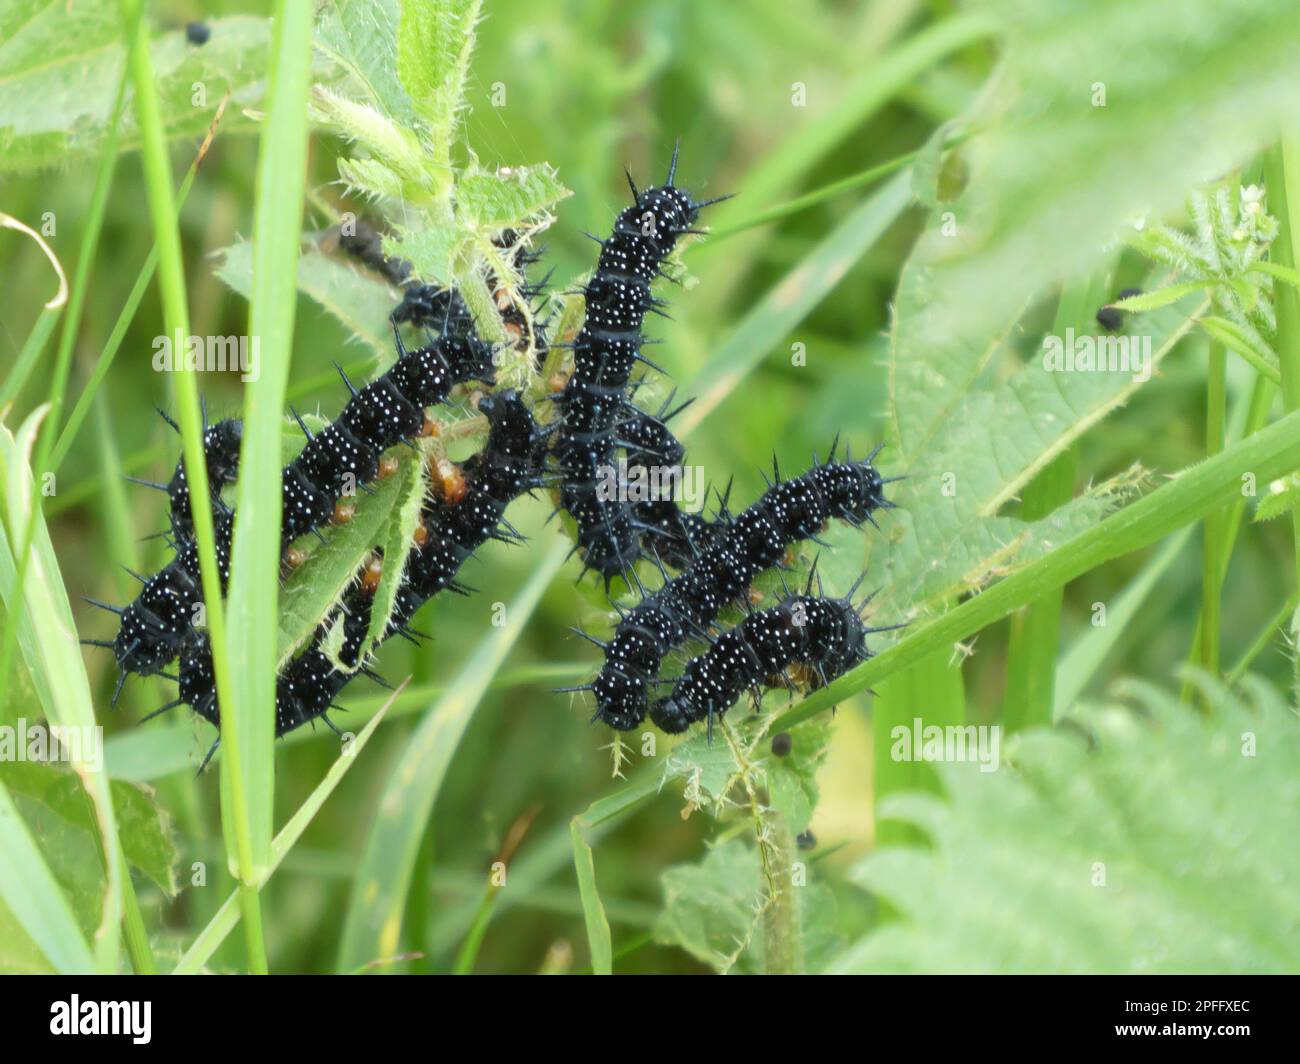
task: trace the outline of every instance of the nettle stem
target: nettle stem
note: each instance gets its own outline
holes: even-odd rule
[[[759,770],[749,759],[749,751],[723,719],[722,728],[735,759],[754,829],[760,861],[762,893],[755,919],[761,924],[765,974],[797,974],[803,971],[803,956],[793,884],[792,854],[794,850],[794,840],[784,817],[770,806],[766,793],[754,784]],[[765,728],[756,741],[766,734]]]

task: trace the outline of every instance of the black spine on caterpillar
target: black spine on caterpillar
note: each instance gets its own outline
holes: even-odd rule
[[[786,596],[774,607],[748,614],[740,623],[715,638],[705,652],[689,661],[670,694],[651,705],[650,717],[657,726],[669,733],[683,732],[693,723],[707,719],[711,731],[713,718],[723,716],[747,689],[759,704],[763,688],[792,665],[805,665],[814,672],[814,686],[823,686],[871,656],[866,648],[866,634],[879,630],[866,627],[851,599],[852,592],[843,599],[832,599],[806,593]]]
[[[692,636],[703,633],[725,606],[739,598],[758,574],[778,564],[792,544],[814,536],[830,518],[838,518],[858,526],[872,519],[875,509],[892,507],[883,495],[884,480],[871,463],[875,452],[865,460],[819,463],[798,478],[774,484],[756,503],[715,530],[715,541],[683,570],[623,617],[612,640],[604,646],[605,664],[593,682],[577,690],[592,689],[597,703],[593,717],[618,730],[631,730],[645,719],[648,687],[657,679],[664,656]]]
[[[490,423],[486,447],[462,464],[468,490],[456,505],[429,504],[422,513],[424,540],[411,550],[384,639],[396,634],[411,634],[407,623],[427,600],[445,589],[461,590],[454,580],[460,567],[488,538],[503,538],[500,521],[509,502],[541,485],[549,432],[539,429],[521,398],[513,390],[484,398],[478,407]],[[323,717],[334,699],[355,674],[335,669],[321,646],[329,627],[322,625],[309,648],[286,664],[276,682],[276,736]],[[204,719],[219,727],[214,674],[206,635],[196,629],[185,637],[181,651],[178,698],[157,712],[185,703]],[[350,589],[343,601],[343,639],[338,658],[349,666],[357,666],[369,632],[372,594],[359,584]]]
[[[601,491],[601,481],[609,482],[615,448],[614,431],[626,408],[625,394],[634,364],[640,360],[644,314],[659,307],[650,287],[680,236],[691,231],[702,206],[673,184],[678,156],[675,150],[665,186],[637,190],[633,185],[634,203],[619,213],[611,236],[602,242],[597,268],[585,289],[586,318],[573,343],[574,371],[558,401],[564,426],[555,453],[562,476],[561,503],[578,525],[578,545],[586,567],[598,571],[608,581],[615,575],[629,570],[638,553],[636,523],[627,503]]]

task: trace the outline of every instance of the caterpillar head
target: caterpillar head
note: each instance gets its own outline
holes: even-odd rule
[[[237,477],[242,436],[242,419],[225,419],[215,423],[204,432],[203,442],[210,485],[215,488],[220,485],[234,483]]]
[[[871,463],[870,458],[859,462],[831,463],[817,468],[814,473],[819,487],[825,498],[831,515],[858,523],[868,520],[876,509],[890,507],[883,494],[885,481]]]
[[[646,712],[645,683],[618,670],[602,670],[593,683],[592,689],[599,707],[595,718],[619,731],[627,731],[636,727],[644,720]]]
[[[691,715],[689,706],[681,704],[673,697],[669,696],[653,704],[650,709],[650,716],[653,723],[666,733],[676,734],[686,731],[694,719]]]

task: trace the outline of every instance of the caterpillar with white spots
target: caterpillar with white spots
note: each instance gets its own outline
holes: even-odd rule
[[[563,426],[555,451],[562,477],[560,504],[577,522],[577,545],[585,566],[598,572],[608,585],[613,576],[628,573],[641,552],[639,538],[642,523],[628,502],[605,497],[600,485],[614,466],[619,428],[641,413],[626,396],[631,372],[638,361],[657,369],[639,353],[644,340],[641,330],[646,313],[661,311],[661,302],[652,295],[651,286],[681,236],[692,233],[700,211],[714,201],[697,202],[674,184],[679,154],[675,149],[664,186],[638,190],[630,178],[634,202],[618,215],[611,236],[601,241],[597,269],[583,290],[587,315],[572,344],[574,369],[557,401]]]
[[[822,687],[870,657],[865,636],[881,629],[864,626],[861,613],[865,603],[855,606],[851,600],[862,579],[841,599],[811,595],[811,577],[808,592],[784,596],[778,605],[759,611],[750,611],[738,624],[710,641],[707,651],[688,662],[669,695],[651,704],[650,719],[666,733],[680,733],[694,723],[706,720],[711,734],[714,719],[722,716],[748,690],[758,706],[764,690],[779,677],[790,683],[786,670],[800,665],[811,673],[810,687]]]
[[[485,448],[462,463],[463,492],[456,501],[426,499],[382,640],[395,635],[417,638],[409,622],[424,603],[444,589],[466,591],[455,579],[463,563],[490,538],[514,543],[520,537],[503,521],[505,510],[514,499],[543,485],[545,458],[551,430],[539,429],[517,392],[509,391],[483,398],[478,406],[490,426]],[[343,640],[336,656],[348,669],[379,679],[361,660],[367,648],[373,598],[381,570],[376,563],[345,594],[339,609],[317,630],[308,648],[287,663],[276,680],[276,736],[318,719],[333,727],[326,713],[355,672],[335,668],[324,646],[332,625],[341,623]],[[214,673],[206,634],[197,629],[186,634],[181,648],[177,697],[149,716],[187,703],[200,717],[219,727]]]
[[[874,521],[873,512],[894,505],[884,498],[883,489],[888,480],[881,477],[872,464],[879,447],[866,460],[837,462],[833,457],[823,464],[814,457],[814,467],[800,477],[781,482],[779,470],[774,470],[776,481],[757,502],[732,519],[723,507],[712,542],[684,570],[623,615],[610,642],[597,644],[604,650],[605,664],[592,683],[564,690],[592,692],[597,703],[593,717],[620,731],[637,727],[646,717],[650,687],[656,682],[665,656],[690,638],[705,633],[723,608],[740,600],[758,574],[781,563],[789,546],[814,536],[833,517],[857,526]]]

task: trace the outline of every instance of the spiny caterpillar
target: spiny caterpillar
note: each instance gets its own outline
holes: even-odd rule
[[[778,605],[761,611],[749,611],[741,622],[709,642],[708,650],[688,662],[669,695],[650,706],[651,720],[665,732],[680,733],[697,721],[707,720],[710,735],[714,718],[722,716],[748,689],[758,706],[764,689],[778,677],[789,683],[785,670],[800,665],[812,672],[812,686],[823,686],[871,656],[866,645],[866,635],[883,629],[865,627],[860,616],[866,602],[855,606],[851,600],[863,578],[841,599],[811,595],[812,575],[804,594],[786,594]]]
[[[489,423],[489,437],[483,449],[462,464],[466,490],[457,502],[449,504],[438,498],[427,499],[395,597],[392,613],[378,641],[397,635],[414,640],[418,635],[408,623],[423,604],[444,589],[467,592],[454,580],[462,564],[490,537],[513,543],[520,538],[503,520],[506,507],[516,498],[541,486],[548,431],[538,429],[526,405],[514,391],[484,397],[478,407]],[[357,671],[379,680],[363,661],[371,625],[371,609],[383,562],[376,557],[366,566],[360,579],[349,589],[332,618],[318,628],[307,650],[286,663],[276,681],[276,737],[318,718],[333,727],[326,714],[338,694]],[[205,633],[193,629],[182,642],[177,697],[149,716],[186,703],[201,717],[220,727],[210,649]],[[336,669],[324,645],[334,624],[342,625],[342,643],[336,656],[349,670]]]
[[[780,563],[791,544],[814,536],[831,517],[859,526],[871,521],[874,510],[893,506],[882,495],[886,482],[871,464],[879,448],[862,461],[835,462],[834,455],[823,465],[814,454],[814,467],[802,476],[783,482],[774,465],[775,484],[755,503],[733,519],[721,512],[713,544],[699,554],[685,569],[623,616],[611,641],[599,644],[605,652],[605,665],[592,683],[564,690],[591,690],[597,702],[593,717],[618,730],[631,730],[646,717],[649,687],[657,680],[664,656],[693,636],[703,634],[724,607],[738,601],[758,574]]]
[[[282,551],[303,534],[314,533],[337,518],[339,500],[384,474],[383,451],[400,442],[407,442],[425,433],[429,423],[423,408],[445,402],[454,386],[470,381],[494,382],[491,347],[470,328],[445,332],[423,347],[407,349],[394,325],[398,359],[387,372],[358,390],[339,369],[351,397],[334,423],[314,435],[299,417],[298,422],[308,442],[282,473]],[[189,494],[180,465],[170,485],[151,485],[167,491],[172,501],[172,522],[178,556],[165,569],[146,580],[143,592],[124,609],[105,606],[121,616],[119,631],[111,646],[122,673],[154,674],[175,658],[192,624],[194,611],[201,598],[197,553],[188,516]],[[215,472],[214,488],[233,479],[237,471],[237,449],[230,442],[238,439],[237,422],[223,422],[204,433],[207,467]],[[233,514],[214,496],[217,548],[223,591],[227,577]]]
[[[599,482],[614,460],[620,426],[640,413],[625,395],[633,367],[639,361],[656,368],[641,355],[643,321],[647,312],[661,312],[662,303],[651,294],[651,283],[661,275],[661,267],[680,237],[693,232],[700,210],[716,200],[698,203],[674,184],[679,154],[675,149],[664,186],[638,190],[629,176],[634,202],[617,216],[611,237],[598,241],[601,248],[595,273],[585,287],[586,317],[572,344],[574,369],[557,401],[564,425],[554,450],[562,476],[561,505],[577,522],[577,545],[586,567],[599,572],[607,584],[614,575],[628,572],[640,553],[638,538],[642,523],[626,502],[605,497]]]

